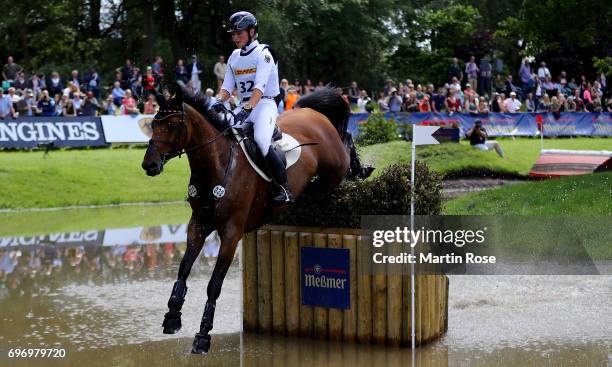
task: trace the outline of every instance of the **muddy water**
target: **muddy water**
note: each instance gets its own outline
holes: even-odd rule
[[[126,233],[128,243],[115,245],[91,237],[87,246],[70,243],[59,246],[0,247],[0,365],[36,366],[41,365],[100,366],[315,366],[319,367],[360,366],[405,366],[410,364],[411,350],[354,345],[241,333],[241,287],[239,261],[235,260],[228,274],[216,312],[212,352],[206,356],[189,355],[192,338],[198,327],[205,300],[205,291],[214,261],[214,246],[210,246],[196,262],[188,284],[189,289],[183,311],[183,330],[177,335],[163,335],[160,326],[184,246],[182,242],[156,242],[154,230],[140,230],[140,237],[135,239],[126,231],[113,231],[113,241],[119,242],[117,233]],[[441,340],[419,349],[416,358],[419,366],[612,366],[612,276],[451,276],[448,332]],[[11,347],[64,347],[68,355],[62,359],[7,359],[7,352]],[[158,240],[166,240],[164,230],[159,233]]]

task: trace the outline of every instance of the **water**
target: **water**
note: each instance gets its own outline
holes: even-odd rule
[[[92,366],[240,366],[329,366],[407,366],[411,359],[411,350],[405,349],[356,345],[253,334],[241,334],[241,280],[238,257],[229,270],[217,308],[211,354],[205,356],[193,356],[189,353],[193,336],[198,328],[206,297],[206,286],[214,264],[216,247],[211,241],[196,262],[188,282],[189,289],[183,309],[183,330],[177,335],[162,335],[161,322],[184,248],[184,226],[161,226],[116,230],[100,230],[33,238],[0,238],[0,366],[37,366],[49,365]],[[418,366],[612,366],[612,276],[450,276],[448,333],[440,340],[417,350]],[[10,347],[64,347],[68,356],[63,359],[7,359]],[[32,245],[18,248],[8,246],[17,243]]]

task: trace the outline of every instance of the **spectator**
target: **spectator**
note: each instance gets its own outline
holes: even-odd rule
[[[131,88],[132,94],[135,99],[140,101],[143,98],[144,94],[144,90],[142,84],[142,77],[140,76],[132,83]]]
[[[484,151],[488,151],[494,149],[500,157],[504,158],[504,154],[502,149],[498,142],[494,141],[487,141],[486,139],[488,136],[484,127],[483,128],[481,120],[476,120],[474,126],[466,132],[466,136],[470,139],[470,145],[475,148]]]
[[[214,67],[213,71],[216,77],[217,83],[217,93],[220,93],[220,91],[224,78],[226,71],[227,65],[225,61],[224,55],[220,55],[218,59],[218,61],[214,66]]]
[[[31,89],[34,95],[34,98],[37,100],[42,90],[46,88],[43,75],[34,73],[28,82],[27,87],[27,88]]]
[[[499,95],[497,92],[493,92],[493,94],[490,103],[490,111],[496,113],[502,112],[501,111],[501,107],[499,104]]]
[[[348,90],[348,95],[349,103],[355,105],[353,104],[357,104],[358,100],[359,100],[361,91],[358,88],[357,82],[353,81],[351,84],[350,88]]]
[[[183,59],[178,59],[177,62],[175,69],[175,79],[177,82],[179,81],[185,84],[187,84],[189,79],[189,74],[191,74],[187,72],[187,69],[184,64]]]
[[[47,85],[50,95],[62,94],[64,87],[58,72],[54,71],[51,73],[51,77]]]
[[[479,97],[478,106],[478,113],[483,114],[488,114],[489,112],[489,108],[487,104],[486,99],[483,97]]]
[[[567,76],[565,71],[562,71],[559,76],[558,79],[559,88],[558,89],[561,93],[568,94],[569,92],[567,89],[567,84],[568,84],[567,80]]]
[[[388,97],[390,94],[390,92],[393,87],[393,80],[389,79],[387,79],[385,83],[385,85],[383,89],[385,97]]]
[[[13,107],[15,107],[15,104],[19,102],[21,99],[21,97],[15,93],[17,92],[16,91],[14,87],[10,87],[8,90],[8,95],[10,98],[13,104]]]
[[[486,56],[480,60],[480,82],[479,86],[482,88],[477,89],[480,95],[491,95],[491,85],[492,71],[490,59]]]
[[[532,94],[531,92],[527,94],[527,97],[525,101],[526,107],[526,111],[529,112],[535,112],[536,110],[537,104],[536,106],[536,101],[533,96],[533,92]]]
[[[585,105],[592,104],[593,101],[592,96],[590,82],[589,84],[588,82],[583,91],[583,95],[582,98],[584,102]]]
[[[392,88],[390,91],[389,102],[388,101],[389,111],[392,112],[400,112],[402,107],[402,99],[398,94],[396,89]]]
[[[143,113],[146,114],[153,115],[157,113],[158,106],[155,95],[153,94],[149,94],[145,103]]]
[[[379,97],[377,101],[377,102],[379,109],[380,112],[385,112],[389,111],[389,107],[387,102],[387,98],[385,97],[385,93],[384,91],[379,93]]]
[[[109,94],[103,104],[103,113],[107,115],[117,115],[117,109],[115,103],[114,105],[114,100],[113,96]],[[146,103],[145,105],[145,110],[146,108]]]
[[[522,104],[517,98],[516,99],[517,95],[514,91],[510,93],[510,98],[506,99],[504,102],[506,109],[509,113],[515,113],[519,112]]]
[[[296,87],[291,85],[288,89],[288,93],[286,99],[285,110],[291,110],[299,98]]]
[[[100,89],[101,81],[99,76],[96,70],[92,68],[89,73],[86,77],[85,79],[86,91],[91,91],[96,98],[100,98]]]
[[[40,112],[37,107],[32,90],[28,89],[24,92],[24,97],[17,105],[17,114],[20,116],[34,116],[41,113]]]
[[[575,100],[573,96],[569,96],[566,103],[567,107],[567,111],[570,112],[576,112],[576,108],[577,108]]]
[[[122,100],[125,96],[125,91],[120,87],[120,83],[119,81],[115,81],[114,86],[111,92],[115,105],[121,105],[122,101]]]
[[[295,90],[298,95],[302,95],[303,93],[303,86],[301,86],[300,81],[296,79],[293,84],[293,85],[295,88]]]
[[[548,95],[549,94],[544,94],[538,105],[536,112],[543,113],[549,112],[551,107],[550,98]]]
[[[504,93],[506,86],[505,82],[502,79],[502,78],[501,74],[497,74],[494,81],[494,86],[495,92],[500,93]]]
[[[314,89],[316,91],[323,90],[325,87],[325,82],[323,80],[319,80],[318,84],[317,85]]]
[[[160,56],[156,56],[154,62],[151,66],[154,78],[155,78],[155,85],[158,86],[162,83],[164,75],[163,62],[163,58]]]
[[[403,104],[403,110],[407,112],[418,112],[419,108],[419,104],[416,95],[416,91],[414,91],[411,87],[411,89],[405,100]]]
[[[67,94],[72,98],[73,98],[75,93],[80,91],[79,90],[78,85],[73,84],[73,82],[72,81],[68,81],[68,85],[67,86],[62,92],[62,94]]]
[[[443,87],[439,87],[438,89],[438,93],[434,94],[432,99],[431,102],[431,108],[432,112],[442,112],[443,109],[445,105],[446,95],[445,88]]]
[[[470,113],[475,114],[479,112],[478,109],[478,102],[476,99],[474,94],[466,94],[465,96],[464,111]]]
[[[557,93],[557,89],[554,84],[552,82],[550,77],[545,77],[544,81],[542,84],[542,89],[543,87],[545,93],[550,97],[555,96]]]
[[[8,95],[4,94],[4,90],[0,87],[0,119],[3,119],[9,116],[13,118],[16,118],[16,112],[13,106],[12,98]],[[11,60],[12,62],[12,57]]]
[[[534,86],[534,82],[532,78],[532,72],[531,67],[529,62],[529,58],[525,57],[521,66],[519,70],[519,76],[522,84],[522,89],[524,94],[529,93]]]
[[[54,100],[50,98],[49,91],[47,90],[43,90],[41,94],[41,97],[37,105],[38,109],[41,111],[41,115],[46,117],[49,116],[53,116],[55,113],[55,102]]]
[[[476,93],[474,89],[473,89],[471,84],[469,83],[467,83],[464,92],[465,97],[466,95],[466,100],[468,96],[470,96],[476,98]]]
[[[75,85],[80,88],[81,84],[80,77],[79,79],[79,74],[78,70],[72,70],[71,75],[70,81]]]
[[[456,91],[454,88],[450,88],[449,92],[449,96],[446,98],[445,103],[445,107],[446,111],[450,114],[457,112],[461,112],[461,105],[460,101],[456,96]]]
[[[143,80],[143,85],[144,95],[147,96],[150,94],[155,94],[155,88],[156,90],[155,81],[155,77],[153,76],[153,72],[151,66],[147,67],[145,76]]]
[[[452,78],[456,78],[459,82],[461,82],[463,78],[463,74],[461,70],[461,68],[458,63],[458,58],[454,57],[450,66],[449,65],[448,76],[448,80],[450,81],[454,79]]]
[[[61,95],[59,94],[55,94],[53,98],[54,106],[54,112],[53,116],[62,116],[62,110]]]
[[[12,83],[16,78],[18,74],[18,73],[23,71],[23,68],[19,65],[15,63],[12,56],[8,56],[7,60],[7,64],[4,65],[2,70],[2,74],[3,80],[8,82],[8,84]]]
[[[425,95],[421,101],[419,103],[419,111],[422,112],[431,112],[431,108],[430,97],[429,95]]]
[[[362,113],[371,112],[371,105],[370,107],[370,111],[367,111],[368,107],[368,103],[372,100],[371,99],[368,95],[366,90],[361,90],[359,97],[356,103],[358,108],[357,113]]]
[[[122,67],[115,70],[120,73],[121,77],[120,83],[122,88],[126,89],[130,88],[132,76],[133,76],[133,68],[131,59],[126,59],[125,63],[126,64]]]
[[[575,78],[571,78],[571,79],[567,86],[570,91],[569,93],[573,94],[575,90],[579,89],[578,88],[578,85],[576,83]]]
[[[61,109],[60,116],[62,116],[66,117],[73,116],[71,117],[77,116],[77,112],[75,108],[73,103],[68,94],[63,94],[62,97],[60,104],[61,102]]]
[[[505,82],[505,93],[508,94],[515,92],[515,94],[519,94],[522,99],[522,95],[520,95],[521,91],[520,88],[519,88],[513,84],[513,79],[512,75],[508,75]]]
[[[76,114],[79,115],[82,113],[82,108],[83,100],[81,97],[81,96],[80,92],[76,92],[72,101]]]
[[[455,90],[457,92],[461,91],[462,87],[461,89],[460,79],[453,77],[451,80],[450,88]]]
[[[608,112],[612,112],[612,97],[608,98],[608,100],[606,104],[605,109]]]
[[[191,63],[187,67],[187,73],[189,73],[191,77],[191,82],[194,93],[197,93],[202,90],[202,83],[200,80],[200,74],[202,74],[202,66],[198,61],[198,55],[191,55]],[[225,63],[221,64],[221,58],[219,58],[219,62],[215,64],[215,68],[217,68],[217,65],[225,65]],[[219,76],[217,76],[217,85],[219,85]],[[221,78],[221,83],[223,83],[223,78]]]
[[[13,81],[12,86],[13,87],[17,90],[23,91],[24,90],[27,88],[27,83],[24,76],[24,73],[20,71],[21,72],[18,72],[16,79]]]
[[[538,70],[538,79],[542,82],[543,82],[547,79],[546,78],[550,79],[552,78],[551,74],[549,70],[546,66],[546,62],[542,61]]]
[[[83,103],[82,108],[82,115],[85,116],[96,116],[99,106],[97,100],[91,91],[86,92],[86,97]]]
[[[465,71],[468,79],[468,83],[475,89],[473,90],[477,90],[478,82],[478,73],[480,70],[476,64],[475,61],[475,56],[471,56],[469,61],[466,65]]]
[[[315,87],[310,79],[307,79],[305,85],[303,86],[303,90],[302,95],[306,95],[311,93],[315,91]]]
[[[125,93],[121,103],[122,105],[122,113],[125,114],[136,115],[140,113],[140,112],[137,107],[136,101],[132,96],[132,92],[128,89]]]

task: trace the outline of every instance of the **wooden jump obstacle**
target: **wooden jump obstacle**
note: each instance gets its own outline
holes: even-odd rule
[[[370,246],[357,230],[278,226],[266,226],[245,235],[242,245],[243,297],[243,327],[245,331],[293,336],[301,336],[341,341],[392,345],[397,346],[411,346],[411,274],[373,275],[360,271],[358,267]],[[315,247],[342,248],[350,250],[350,309],[343,309],[305,306],[301,303],[300,263],[300,247]],[[437,339],[447,330],[448,318],[448,278],[444,275],[420,275],[415,278],[416,290],[415,299],[416,343],[421,344]]]

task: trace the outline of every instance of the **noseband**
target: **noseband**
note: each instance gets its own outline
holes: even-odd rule
[[[180,158],[182,155],[194,150],[202,148],[216,141],[218,137],[225,134],[232,127],[229,126],[220,132],[212,139],[204,143],[186,149],[184,148],[180,148],[180,144],[186,129],[185,116],[186,114],[183,102],[182,106],[182,110],[164,110],[157,113],[153,119],[153,122],[162,122],[171,117],[180,116],[181,120],[178,126],[179,131],[174,141],[171,141],[159,139],[150,139],[149,146],[154,148],[155,150],[159,151],[159,147],[153,143],[160,143],[169,145],[173,148],[170,152],[163,154],[160,153],[163,165],[173,158],[178,157]],[[163,116],[158,117],[162,112]]]

